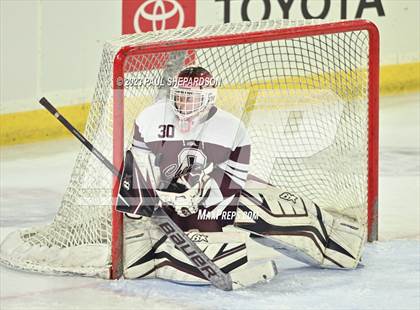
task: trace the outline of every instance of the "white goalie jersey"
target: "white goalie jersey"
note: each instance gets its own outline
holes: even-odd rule
[[[197,181],[197,176],[206,168],[213,164],[213,169],[209,174],[211,185],[200,202],[199,209],[219,214],[227,214],[222,211],[235,211],[240,191],[245,185],[249,169],[250,155],[250,142],[245,128],[242,122],[232,115],[213,106],[206,117],[187,132],[179,131],[178,119],[166,101],[159,101],[142,112],[136,119],[133,140],[133,150],[139,152],[151,152],[155,157],[155,165],[159,168],[160,174],[159,188],[170,190],[170,184],[181,174],[192,187]],[[233,222],[233,218],[217,217],[217,224],[212,221],[197,221],[197,213],[176,222],[184,229],[198,228],[205,231],[220,231],[222,227]],[[177,215],[173,214],[174,220],[177,220]]]

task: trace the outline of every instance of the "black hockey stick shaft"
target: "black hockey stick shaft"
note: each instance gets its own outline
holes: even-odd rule
[[[45,107],[49,112],[71,132],[77,139],[97,157],[113,174],[117,176],[121,179],[122,175],[109,160],[102,155],[80,132],[60,114],[54,106],[44,97],[40,99],[39,103]]]
[[[230,275],[223,273],[220,269],[179,227],[168,215],[162,208],[158,208],[152,215],[152,220],[165,234],[175,245],[178,249],[182,251],[187,257],[200,271],[206,279],[216,287],[223,290],[232,290],[232,281]],[[121,179],[122,175],[111,162],[107,159],[71,124],[66,120],[44,96],[39,102],[84,145],[115,175]]]

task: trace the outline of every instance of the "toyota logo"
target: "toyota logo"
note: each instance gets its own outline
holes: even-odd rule
[[[182,27],[185,19],[185,15],[182,6],[175,0],[146,0],[143,4],[139,6],[134,16],[134,28],[137,33],[142,32],[140,25],[140,20],[141,18],[145,20],[150,21],[152,26],[152,31],[162,30],[166,29],[166,21],[178,14],[178,22],[175,28],[177,29]],[[172,4],[172,8],[168,11],[166,9],[170,6],[164,3]],[[158,30],[158,23],[161,23],[161,26]],[[151,11],[149,8],[151,5]]]

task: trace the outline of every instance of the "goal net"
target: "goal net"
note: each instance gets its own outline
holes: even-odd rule
[[[216,103],[218,107],[235,115],[243,121],[251,138],[251,158],[250,173],[273,184],[309,198],[322,208],[358,219],[367,223],[370,241],[377,238],[377,208],[378,58],[378,34],[375,26],[365,21],[355,21],[308,25],[284,21],[263,21],[184,29],[122,36],[118,41],[105,44],[95,92],[84,134],[100,152],[113,161],[116,167],[121,167],[124,150],[131,145],[135,117],[146,107],[168,94],[168,82],[179,70],[188,65],[202,66],[211,72],[220,82]],[[54,221],[48,225],[16,231],[7,236],[1,247],[0,259],[2,263],[15,268],[50,273],[70,273],[109,278],[120,276],[122,253],[122,216],[113,210],[114,198],[118,189],[118,180],[83,146],[77,157],[70,182]]]

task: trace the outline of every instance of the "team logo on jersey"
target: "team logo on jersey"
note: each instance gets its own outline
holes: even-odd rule
[[[178,165],[174,163],[169,165],[162,170],[162,174],[167,178],[172,178],[174,177],[177,170]]]
[[[174,163],[169,165],[162,170],[162,174],[167,178],[172,178],[176,175],[180,176],[192,171],[194,167],[207,167],[207,157],[202,150],[195,148],[183,148],[178,155],[178,163]]]
[[[181,166],[186,163],[186,164],[190,166],[197,165],[204,167],[208,166],[207,165],[207,157],[201,149],[195,148],[185,148],[179,153],[178,158],[178,162],[179,166]]]

